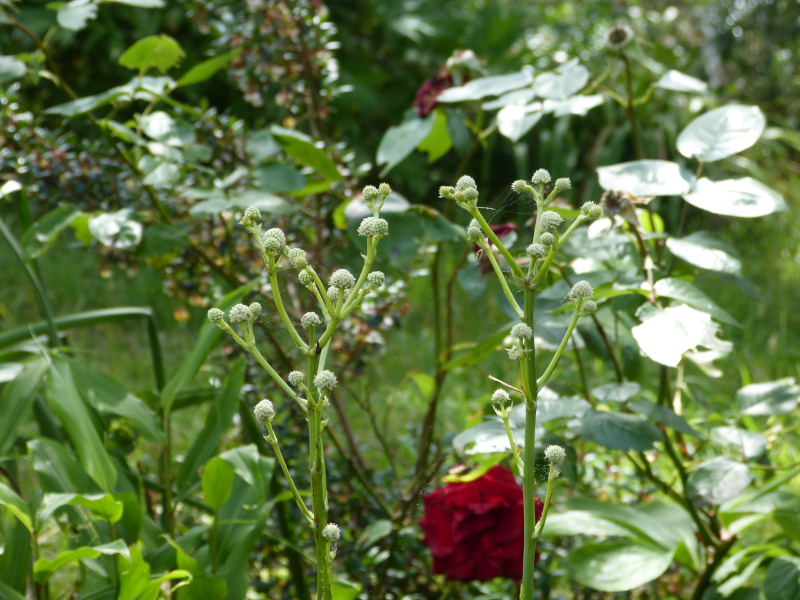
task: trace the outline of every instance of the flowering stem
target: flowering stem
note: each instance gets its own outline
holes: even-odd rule
[[[304,350],[309,349],[293,325],[286,311],[281,298],[277,277],[277,270],[274,257],[268,253],[268,270],[272,294],[277,309],[285,328],[289,333],[297,348]]]
[[[376,255],[377,241],[372,235],[367,238],[367,254],[364,258],[364,264],[361,272],[352,290],[349,301],[345,303],[343,310],[343,314],[347,314],[359,303],[363,296],[359,297],[359,293],[373,263]]]
[[[538,541],[541,536],[545,523],[549,508],[551,497],[555,487],[555,483],[558,476],[558,468],[556,465],[555,461],[551,461],[547,488],[541,517],[535,528],[534,538]]]
[[[476,207],[469,210],[469,213],[477,220],[484,232],[504,257],[509,265],[514,275],[521,281],[525,280],[525,276],[515,259],[511,255],[485,220],[478,209]]]
[[[520,319],[524,318],[524,313],[516,301],[509,287],[504,274],[500,268],[496,260],[490,247],[487,244],[486,247],[482,247],[482,249],[487,256],[495,272],[503,290],[505,296],[511,307]]]
[[[334,308],[327,294],[327,290],[314,269],[310,265],[305,268],[312,275],[318,291],[315,294],[320,302],[320,304],[326,306],[329,313],[332,315]]]
[[[558,249],[563,246],[574,231],[585,219],[584,215],[581,214],[571,223],[567,230],[561,235],[559,240],[557,244]]]
[[[534,576],[536,544],[537,540],[534,536],[536,520],[536,509],[535,494],[536,490],[535,469],[535,433],[538,386],[528,385],[524,388],[526,411],[523,466],[524,528],[523,580],[520,596],[521,600],[534,600]],[[529,352],[525,355],[524,376],[528,381],[536,381],[536,358],[534,342],[532,338],[524,344]],[[533,330],[535,313],[535,291],[527,287],[524,292],[524,322]]]
[[[576,307],[572,319],[564,336],[560,344],[557,349],[553,358],[543,374],[536,382],[537,388],[541,388],[547,381],[550,377],[555,369],[572,334],[581,314],[580,312],[582,301],[576,305]]]
[[[274,451],[295,500],[300,510],[312,528],[314,527],[314,515],[309,511],[298,490],[289,471],[284,458],[280,450],[276,435],[275,435],[271,420],[265,422],[269,435],[264,437],[266,441],[271,445]]]
[[[503,411],[501,415],[505,428],[509,442],[511,450],[513,454],[515,463],[517,465],[519,473],[522,475],[524,472],[524,464],[516,445],[513,437],[507,412]]]

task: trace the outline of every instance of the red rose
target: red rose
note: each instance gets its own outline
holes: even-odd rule
[[[453,79],[449,72],[443,67],[438,74],[425,80],[416,95],[415,100],[413,105],[418,115],[422,117],[428,116],[438,104],[436,99],[440,93],[453,86]]]
[[[523,572],[524,528],[524,511],[523,492],[510,471],[500,466],[495,466],[478,479],[465,483],[451,483],[440,489],[424,496],[425,514],[419,523],[425,534],[425,540],[433,556],[433,574],[445,574],[450,580],[471,581],[485,581],[498,577],[521,580]],[[543,504],[536,498],[536,521],[540,518]]]

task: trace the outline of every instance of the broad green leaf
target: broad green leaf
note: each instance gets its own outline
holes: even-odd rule
[[[748,148],[757,142],[766,126],[766,118],[757,106],[728,105],[715,109],[696,118],[681,132],[677,140],[677,149],[683,156],[709,162],[725,158]]]
[[[70,117],[90,112],[115,101],[116,99],[125,95],[125,91],[121,88],[114,88],[106,92],[91,96],[86,96],[79,99],[58,105],[45,110],[43,114],[53,114]]]
[[[792,556],[784,556],[775,559],[770,564],[766,572],[763,585],[763,590],[766,598],[770,600],[795,600],[800,597],[800,559]]]
[[[706,178],[698,180],[690,193],[684,195],[684,199],[691,204],[701,209],[717,214],[739,217],[758,217],[787,210],[786,203],[780,194],[763,184],[749,177],[719,181],[712,181]]]
[[[531,106],[510,105],[503,108],[499,111],[496,118],[499,132],[504,136],[515,142],[519,140],[537,124],[544,114],[541,108],[537,109]]]
[[[73,562],[86,559],[95,559],[103,555],[120,555],[130,562],[130,553],[124,541],[119,539],[112,542],[92,547],[83,547],[62,552],[55,559],[51,560],[41,559],[37,560],[34,566],[34,579],[40,583],[47,581],[52,574],[61,567]]]
[[[189,246],[189,237],[187,231],[174,225],[170,225],[162,222],[157,222],[148,226],[144,231],[141,244],[139,247],[139,254],[145,257],[149,257],[171,255],[181,251]]]
[[[28,507],[24,500],[10,488],[4,484],[0,482],[0,507],[3,507],[16,517],[29,531],[33,531],[33,524]]]
[[[13,443],[19,431],[18,427],[28,414],[35,398],[36,393],[42,383],[43,377],[50,366],[44,358],[37,358],[26,363],[20,373],[10,382],[5,385],[0,396],[0,455],[4,455]]]
[[[141,39],[136,42],[123,53],[118,60],[119,64],[126,68],[137,71],[142,75],[152,69],[156,69],[162,74],[178,66],[186,55],[176,40],[164,34],[159,34]]]
[[[611,449],[645,451],[651,449],[654,443],[663,439],[660,431],[652,424],[638,416],[616,412],[591,410],[585,413],[573,429],[583,438]]]
[[[503,343],[513,323],[509,323],[499,328],[493,333],[481,341],[468,351],[452,359],[442,367],[446,370],[468,367],[476,364],[497,351],[499,345]]]
[[[584,116],[592,109],[603,104],[604,100],[604,96],[597,94],[591,95],[579,95],[560,100],[545,100],[542,104],[542,111],[545,113],[552,113],[555,117],[571,115]]]
[[[181,147],[192,143],[196,140],[193,128],[190,124],[182,121],[175,121],[168,113],[161,111],[156,111],[149,114],[141,116],[139,120],[143,133],[149,137],[162,143],[172,147]]]
[[[428,153],[428,162],[429,164],[434,162],[443,156],[453,147],[453,143],[449,133],[447,116],[444,110],[437,108],[434,113],[435,117],[434,125],[429,134],[417,147],[418,151]]]
[[[116,137],[126,142],[144,147],[147,143],[147,140],[139,135],[132,129],[118,122],[111,119],[105,119],[100,123]]]
[[[83,29],[89,20],[95,19],[97,15],[97,6],[93,0],[73,0],[62,5],[58,8],[57,17],[58,24],[65,29],[76,31]]]
[[[26,596],[25,596],[6,584],[0,579],[0,596],[5,600],[26,600]]]
[[[4,531],[3,550],[0,554],[0,597],[4,600],[26,600],[24,596],[18,594],[17,590],[22,592],[26,591],[28,570],[31,563],[32,538],[31,533],[19,520],[12,523],[4,525]]]
[[[76,450],[81,465],[88,475],[106,492],[111,492],[117,479],[117,472],[87,409],[76,388],[67,362],[62,359],[54,358],[50,374],[44,385],[44,394],[48,404],[62,425]]]
[[[42,438],[29,441],[27,445],[39,485],[43,491],[59,493],[76,492],[96,492],[98,488],[82,468],[78,460],[60,444],[51,440]]]
[[[26,66],[24,62],[19,60],[12,56],[0,56],[0,82],[4,83],[24,76],[26,72]]]
[[[658,296],[665,297],[678,300],[694,308],[705,312],[718,321],[740,327],[740,324],[723,309],[692,284],[680,279],[674,278],[666,278],[660,280],[655,283],[654,290]]]
[[[683,238],[668,238],[666,242],[667,247],[674,255],[691,264],[700,268],[735,275],[741,275],[741,261],[734,248],[718,239],[709,233],[700,231],[691,234]]]
[[[302,188],[306,183],[305,177],[296,169],[289,165],[281,163],[272,163],[256,168],[253,172],[253,179],[256,186],[261,189],[279,193],[292,191]]]
[[[593,388],[591,391],[592,395],[602,402],[624,402],[629,400],[639,394],[641,390],[641,386],[635,382],[625,382],[621,383],[612,383]]]
[[[239,51],[234,51],[210,58],[192,67],[178,80],[177,85],[179,87],[196,84],[205,81],[229,64],[231,60],[239,54]]]
[[[361,592],[362,588],[360,584],[340,579],[336,579],[331,584],[332,600],[356,600]]]
[[[123,503],[117,500],[110,494],[104,494],[84,495],[72,493],[49,493],[44,495],[36,515],[38,530],[58,510],[66,506],[81,506],[90,510],[95,517],[112,524],[118,522],[122,517],[124,509]]]
[[[215,457],[206,463],[203,471],[202,480],[202,489],[205,502],[215,511],[218,511],[230,496],[231,488],[234,475],[234,471],[221,457]]]
[[[435,113],[423,118],[415,116],[397,126],[390,127],[385,133],[378,147],[376,160],[378,165],[383,167],[381,176],[385,175],[395,166],[401,162],[417,148],[428,136],[432,131],[436,118]]]
[[[718,328],[709,315],[685,305],[670,307],[663,310],[656,309],[652,316],[639,325],[632,328],[631,333],[644,354],[656,362],[671,367],[677,367],[685,354],[701,346],[722,353],[730,352],[732,345],[716,337]]]
[[[21,242],[26,259],[40,258],[56,240],[60,233],[69,227],[75,217],[81,214],[77,207],[70,205],[62,205],[50,211],[41,217],[23,234]]]
[[[498,96],[510,91],[529,86],[533,81],[532,71],[523,71],[517,73],[481,78],[470,81],[463,86],[449,88],[437,96],[437,102],[447,103],[477,100],[489,96]]]
[[[686,495],[698,506],[720,504],[734,497],[744,490],[750,483],[752,476],[747,466],[728,457],[722,456],[711,459],[700,464],[698,468],[690,474],[687,483]]]
[[[268,130],[260,130],[249,133],[245,145],[245,151],[249,158],[254,162],[261,162],[271,157],[280,151],[281,147]]]
[[[665,549],[661,547],[632,541],[615,541],[582,545],[565,558],[564,563],[571,577],[580,583],[597,590],[612,592],[631,590],[650,582],[662,575],[667,569],[672,561],[674,549]]]
[[[681,195],[689,192],[694,182],[694,177],[691,172],[676,163],[662,160],[640,160],[597,168],[600,186],[606,190],[615,190],[624,191],[639,197]]]
[[[253,444],[249,444],[222,453],[219,458],[223,460],[233,469],[236,474],[251,486],[255,490],[258,500],[263,503],[270,494],[270,481],[274,467],[274,461],[259,454],[257,447]]]
[[[668,426],[682,433],[690,435],[697,435],[697,431],[690,426],[683,417],[676,414],[673,410],[666,406],[659,405],[647,400],[637,400],[628,403],[626,407],[635,412],[643,415],[655,421]]]
[[[541,392],[550,391],[546,388],[540,391],[540,396],[537,402],[537,423],[542,424],[558,419],[569,418],[580,418],[591,409],[591,404],[582,398],[576,397],[561,398],[557,397],[553,398],[548,394],[542,394]]]
[[[624,525],[603,517],[589,510],[569,510],[561,513],[555,513],[551,511],[548,515],[543,535],[549,538],[561,536],[571,536],[584,535],[630,537],[632,532],[629,528]]]
[[[162,409],[167,413],[171,410],[176,394],[184,388],[194,377],[208,355],[222,336],[223,332],[217,325],[207,322],[201,326],[195,345],[180,367],[178,371],[167,383],[162,391],[161,400]],[[258,280],[253,281],[230,292],[216,306],[225,312],[238,302],[257,285]]]
[[[342,177],[335,162],[326,152],[315,144],[312,138],[298,131],[277,126],[272,126],[269,131],[282,147],[283,151],[300,164],[310,167],[317,173],[321,175],[330,182],[340,181]]]
[[[482,109],[487,111],[501,109],[507,106],[515,105],[520,106],[529,104],[535,99],[535,92],[531,86],[523,89],[514,90],[501,95],[499,98],[485,102],[481,106]]]
[[[217,452],[221,441],[229,427],[238,406],[243,384],[246,364],[243,359],[234,363],[224,388],[216,397],[209,411],[203,428],[196,437],[194,443],[181,464],[177,479],[177,487],[182,494],[184,490],[189,491],[189,484],[196,478],[199,467],[203,464]]]
[[[706,82],[675,70],[669,70],[656,82],[652,85],[655,87],[675,91],[702,94],[707,92],[708,86]]]
[[[739,408],[744,414],[756,416],[789,414],[794,410],[800,401],[800,388],[796,384],[794,378],[787,378],[772,382],[751,384],[740,389],[736,394],[736,400]]]
[[[743,454],[746,460],[757,459],[765,454],[769,440],[761,433],[736,427],[716,427],[711,430],[711,435],[712,439],[726,447],[731,448]]]
[[[13,362],[6,362],[4,363],[0,363],[0,383],[6,383],[13,380],[22,372],[24,367],[21,363]]]
[[[363,550],[369,548],[382,539],[390,535],[393,529],[393,525],[392,521],[385,519],[379,519],[372,522],[363,529],[355,545],[356,550]]]
[[[152,156],[148,154],[143,156],[139,163],[139,168],[144,177],[141,181],[145,184],[157,188],[168,188],[177,183],[180,179],[180,166],[163,158]]]
[[[533,84],[533,88],[537,96],[544,99],[563,100],[568,98],[582,89],[588,81],[589,77],[588,69],[580,64],[576,58],[556,68],[555,72],[548,72],[537,75]]]
[[[141,548],[133,545],[130,549],[130,564],[128,569],[121,571],[117,600],[156,600],[160,595],[161,584],[169,580],[182,579],[192,580],[192,574],[185,570],[173,570],[159,577],[151,577],[151,568],[149,563],[142,558]],[[174,592],[180,585],[175,585],[171,588]]]
[[[771,515],[775,522],[785,534],[792,538],[796,541],[800,541],[800,503],[796,503],[790,508],[779,508],[774,510]]]
[[[105,246],[121,250],[132,250],[141,242],[143,228],[141,223],[132,219],[133,210],[128,207],[112,213],[102,213],[94,215],[89,219],[88,226],[92,237]]]

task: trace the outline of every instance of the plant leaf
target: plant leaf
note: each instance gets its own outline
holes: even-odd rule
[[[585,439],[611,449],[645,451],[651,449],[654,443],[663,439],[661,432],[652,424],[638,416],[616,412],[591,410],[586,412],[572,428],[579,435]]]
[[[37,358],[26,363],[20,373],[10,382],[4,386],[0,398],[0,455],[4,455],[14,442],[18,432],[18,426],[26,417],[35,399],[35,395],[41,384],[44,376],[49,368],[49,363],[43,358]]]
[[[336,164],[324,150],[315,145],[312,138],[298,131],[277,126],[271,126],[270,132],[286,153],[299,163],[312,168],[330,182],[340,181],[342,177]]]
[[[674,91],[695,93],[700,94],[706,93],[708,89],[708,84],[704,81],[675,70],[669,70],[656,82],[652,86]]]
[[[613,541],[583,545],[566,557],[564,564],[573,579],[584,585],[598,590],[612,592],[632,590],[657,578],[665,572],[672,561],[675,549],[665,549],[659,546],[630,541]]]
[[[747,466],[728,457],[722,456],[711,459],[700,464],[698,468],[690,474],[687,483],[686,495],[694,501],[697,506],[720,504],[736,496],[746,488],[752,479],[752,475]]]
[[[704,210],[717,214],[747,218],[758,217],[787,210],[786,203],[781,195],[767,186],[749,177],[719,181],[712,181],[706,178],[698,180],[690,193],[684,195],[684,199],[692,205]]]
[[[221,457],[215,457],[206,463],[203,471],[202,480],[202,490],[205,501],[216,513],[230,496],[234,474],[234,470]]]
[[[753,384],[744,387],[737,391],[736,396],[737,404],[744,414],[756,416],[789,414],[795,409],[800,401],[800,387],[797,386],[794,378],[785,378],[777,381]]]
[[[3,507],[16,517],[29,532],[33,532],[33,524],[28,507],[24,500],[10,488],[4,484],[0,482],[0,506]]]
[[[772,561],[767,569],[764,580],[763,589],[766,598],[773,600],[795,600],[800,597],[800,559],[792,556],[783,556]]]
[[[191,85],[205,81],[229,64],[231,60],[239,54],[239,51],[234,51],[210,58],[193,66],[182,76],[178,79],[177,86],[180,87]]]
[[[698,435],[697,431],[693,429],[683,417],[676,414],[673,410],[666,406],[659,405],[647,400],[637,400],[627,403],[628,408],[653,420],[668,426],[679,432],[689,435]]]
[[[124,540],[118,539],[109,543],[91,547],[83,547],[62,552],[53,560],[40,559],[35,562],[34,569],[34,578],[36,582],[43,583],[57,570],[63,566],[78,560],[89,559],[95,559],[103,555],[120,555],[130,562],[130,554]]]
[[[707,313],[718,321],[741,327],[741,325],[721,307],[715,303],[696,287],[692,284],[680,279],[674,278],[665,278],[656,282],[654,288],[655,293],[659,296],[678,300],[694,308]]]
[[[477,100],[489,96],[498,96],[510,91],[528,86],[534,81],[532,72],[524,71],[516,73],[481,78],[470,81],[463,86],[449,88],[437,96],[437,101],[441,103],[447,103]]]
[[[186,55],[177,41],[164,34],[160,34],[143,38],[137,41],[122,54],[118,60],[119,64],[126,68],[137,71],[142,75],[154,68],[163,74],[179,65]]]
[[[725,427],[716,427],[711,430],[711,438],[724,446],[734,449],[742,453],[746,460],[757,459],[765,454],[769,440],[761,433],[736,427]]]
[[[694,177],[691,172],[676,163],[662,160],[640,160],[596,168],[600,186],[606,190],[618,190],[627,192],[633,195],[643,197],[658,196],[682,195],[689,192],[694,182]]]
[[[390,127],[383,136],[378,147],[376,160],[378,165],[383,165],[382,176],[389,172],[392,168],[401,162],[417,148],[431,133],[437,116],[433,113],[425,118],[413,117],[397,126]]]
[[[582,89],[588,81],[589,77],[588,69],[580,64],[576,58],[557,68],[555,72],[548,72],[537,75],[532,87],[539,98],[558,100],[565,100]]]
[[[676,256],[691,264],[704,269],[735,275],[741,275],[741,261],[733,247],[717,239],[711,233],[699,231],[680,239],[676,238],[668,238],[666,242],[667,248]]]
[[[756,106],[729,105],[715,109],[696,118],[679,134],[677,141],[677,149],[683,156],[709,162],[722,159],[742,151],[756,143],[766,127],[766,120],[760,109]]]

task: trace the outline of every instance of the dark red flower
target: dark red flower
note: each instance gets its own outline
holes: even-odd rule
[[[494,225],[490,225],[491,230],[493,231],[502,242],[504,237],[510,233],[519,231],[517,225],[511,222],[507,222],[500,224]],[[476,243],[474,246],[474,252],[477,253],[480,248]],[[487,239],[490,248],[493,244],[491,239]]]
[[[425,540],[433,556],[433,574],[445,574],[450,580],[471,581],[485,581],[498,577],[520,580],[523,574],[524,518],[523,492],[510,471],[500,466],[495,466],[477,480],[464,483],[451,483],[442,488],[424,496],[425,514],[419,523],[425,534]],[[542,503],[536,498],[536,521],[541,517]]]
[[[453,76],[443,67],[437,75],[425,80],[418,91],[413,105],[418,115],[422,117],[428,116],[438,104],[436,99],[441,92],[453,86]]]

